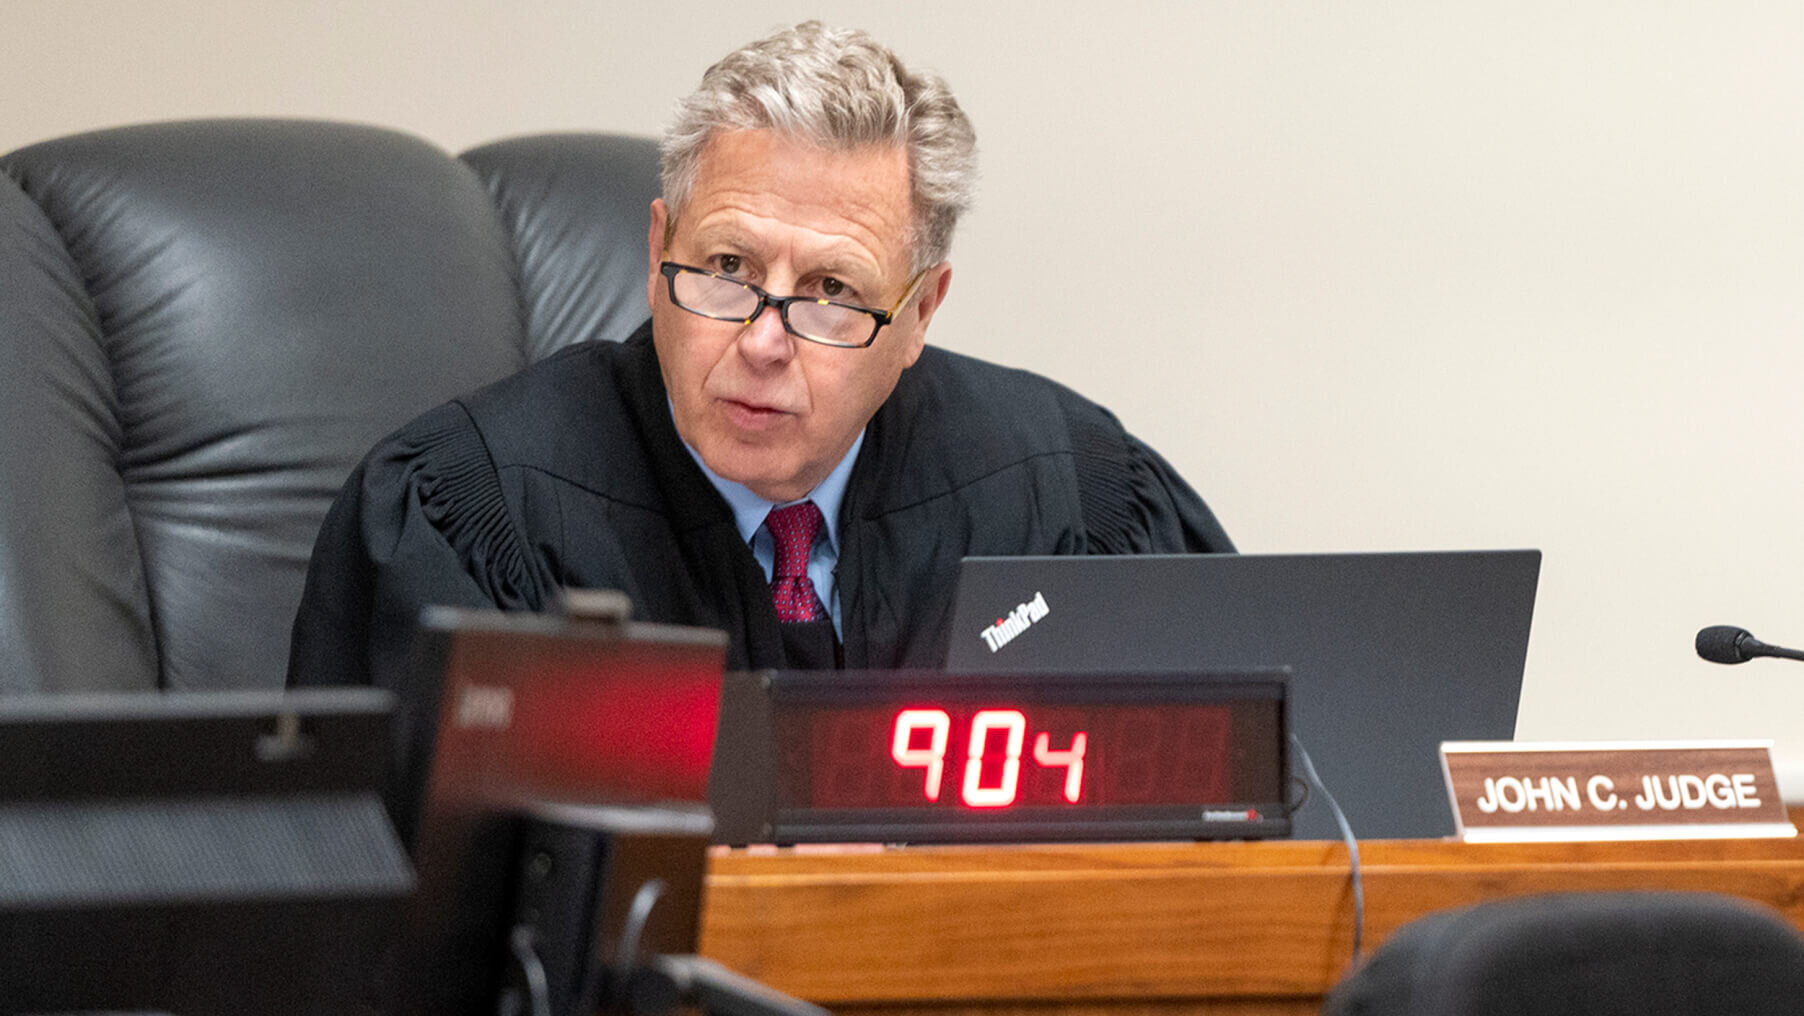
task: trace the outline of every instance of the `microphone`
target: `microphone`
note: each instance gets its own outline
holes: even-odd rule
[[[1697,633],[1695,644],[1697,654],[1704,660],[1724,664],[1739,664],[1757,657],[1773,657],[1804,661],[1804,652],[1763,643],[1746,630],[1735,626],[1718,625],[1704,628]]]

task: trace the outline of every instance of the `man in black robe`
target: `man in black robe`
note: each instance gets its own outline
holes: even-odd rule
[[[378,445],[352,476],[321,530],[294,634],[290,682],[400,684],[418,610],[429,603],[546,610],[563,587],[624,590],[640,619],[724,629],[730,636],[728,667],[938,667],[944,660],[956,567],[964,555],[1219,552],[1233,547],[1205,504],[1158,455],[1124,431],[1111,413],[1047,379],[924,346],[926,327],[948,292],[951,229],[968,202],[975,161],[972,127],[938,77],[911,72],[869,36],[806,24],[749,45],[711,68],[663,141],[663,196],[650,206],[649,322],[627,341],[573,346],[487,389],[429,412]]]

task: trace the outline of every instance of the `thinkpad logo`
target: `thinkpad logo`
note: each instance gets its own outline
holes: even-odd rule
[[[1004,617],[998,618],[994,625],[981,631],[980,636],[992,653],[998,651],[1034,624],[1048,615],[1049,609],[1042,592],[1037,592],[1033,600],[1020,604]]]

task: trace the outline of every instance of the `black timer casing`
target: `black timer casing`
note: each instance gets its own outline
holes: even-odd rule
[[[1088,674],[978,675],[925,671],[761,671],[726,675],[709,794],[716,821],[716,844],[839,842],[924,843],[1229,839],[1288,836],[1288,670],[1273,668],[1231,671]]]

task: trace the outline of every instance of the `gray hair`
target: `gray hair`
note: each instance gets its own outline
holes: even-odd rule
[[[682,100],[662,142],[662,192],[673,224],[693,188],[706,145],[716,132],[743,129],[775,129],[833,151],[888,144],[906,146],[911,174],[913,223],[908,242],[916,272],[946,259],[958,216],[970,206],[976,173],[975,131],[943,80],[930,72],[910,72],[893,52],[862,31],[829,28],[811,20],[749,44],[708,68],[697,91]]]

